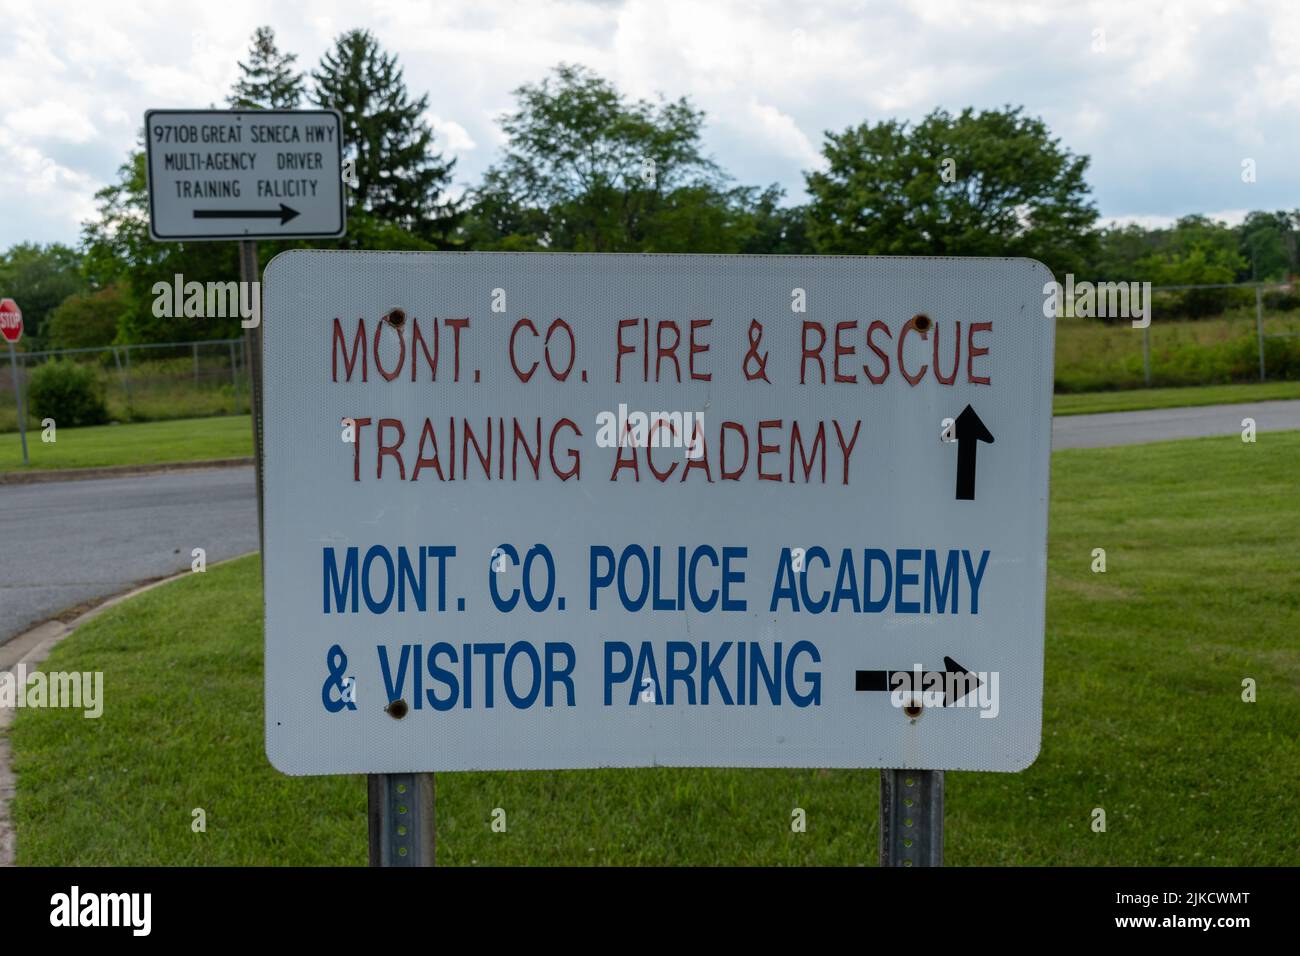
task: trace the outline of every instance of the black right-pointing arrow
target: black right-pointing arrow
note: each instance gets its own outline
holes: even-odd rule
[[[976,674],[967,670],[950,657],[944,656],[945,672],[925,672],[920,676],[923,682],[932,679],[945,688],[944,706],[949,707],[978,688],[982,683]],[[855,690],[861,692],[890,692],[897,688],[907,687],[915,693],[921,693],[922,687],[910,687],[914,680],[914,671],[857,670],[855,674]],[[963,679],[961,684],[957,683],[959,678]]]
[[[978,442],[994,443],[994,438],[972,407],[968,404],[955,421],[955,435],[958,446],[958,459],[956,477],[956,490],[955,499],[960,500],[974,500],[975,494],[976,457]]]
[[[230,218],[243,219],[278,218],[282,226],[296,217],[301,213],[281,203],[278,210],[273,209],[251,210],[193,210],[193,219],[226,219]]]

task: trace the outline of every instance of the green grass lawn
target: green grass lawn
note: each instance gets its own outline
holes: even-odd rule
[[[1300,381],[1141,389],[1107,392],[1060,394],[1054,395],[1053,412],[1056,416],[1176,407],[1184,407],[1300,398]]]
[[[1256,445],[1223,438],[1054,454],[1053,466],[1043,747],[1038,762],[1021,774],[953,773],[948,776],[946,859],[951,864],[1235,865],[1296,864],[1300,813],[1300,648],[1294,463],[1300,459],[1300,432],[1263,434]],[[260,575],[251,557],[187,577],[110,610],[54,650],[48,669],[104,671],[106,707],[98,721],[68,710],[20,711],[11,732],[19,781],[15,804],[19,862],[26,865],[167,864],[363,864],[367,858],[364,778],[288,778],[271,769],[263,753]],[[445,774],[438,777],[438,856],[443,864],[875,864],[878,775],[875,771],[659,769]],[[1248,676],[1258,683],[1258,703],[1241,702],[1241,683]],[[1107,573],[1091,573],[1092,549],[1107,549]],[[807,811],[807,833],[790,832],[793,807]],[[192,809],[206,810],[207,833],[191,832]],[[491,813],[505,808],[508,832],[491,832]],[[1107,833],[1089,828],[1095,807],[1107,811]]]
[[[53,469],[124,465],[144,465],[249,456],[252,452],[252,433],[249,415],[57,429],[54,443],[43,442],[40,430],[27,433],[31,469]],[[23,469],[20,439],[17,433],[0,435],[0,471],[19,471]]]

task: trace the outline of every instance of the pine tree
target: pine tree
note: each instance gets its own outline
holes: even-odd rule
[[[434,133],[422,117],[428,106],[428,94],[411,101],[396,56],[385,53],[369,30],[354,30],[341,35],[313,73],[315,102],[342,113],[345,158],[355,159],[357,186],[350,191],[353,206],[348,217],[367,216],[399,227],[427,241],[444,246],[450,244],[449,235],[461,218],[455,203],[441,199],[450,182],[455,161],[433,151]]]
[[[296,54],[283,54],[276,48],[274,32],[270,26],[258,27],[253,36],[248,63],[239,63],[242,74],[227,100],[230,106],[237,109],[296,109],[304,94],[304,74],[293,69],[293,65],[297,58]]]

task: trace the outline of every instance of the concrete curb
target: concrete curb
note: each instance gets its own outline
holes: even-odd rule
[[[254,457],[237,458],[203,460],[188,462],[160,463],[151,465],[130,465],[87,468],[36,470],[19,472],[0,472],[0,485],[36,483],[150,475],[181,471],[253,466]]]
[[[11,671],[19,664],[35,667],[46,660],[54,646],[73,633],[80,627],[112,607],[162,585],[178,580],[195,572],[187,570],[110,597],[67,623],[56,620],[48,621],[16,636],[0,646],[0,672]],[[17,709],[0,708],[0,868],[15,866],[17,840],[9,810],[16,788],[16,776],[12,771],[8,731]],[[250,553],[207,565],[209,569],[258,552]]]

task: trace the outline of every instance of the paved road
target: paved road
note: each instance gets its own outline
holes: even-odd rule
[[[1057,417],[1053,422],[1053,449],[1104,447],[1219,435],[1241,435],[1243,418],[1254,418],[1258,431],[1268,431],[1300,429],[1300,400],[1289,400],[1236,404]]]
[[[192,548],[203,547],[209,563],[257,549],[257,519],[252,468],[244,467],[107,479],[10,485],[0,486],[0,643],[70,607],[128,589],[131,585],[189,568]]]
[[[127,478],[0,486],[0,642],[81,602],[119,592],[141,581],[185,570],[190,564],[191,548],[204,547],[211,562],[257,549],[256,511],[252,468],[232,468]],[[1054,421],[1053,442],[1055,448],[1099,447],[1201,436],[1239,434],[1243,417],[1254,417],[1259,430],[1300,429],[1300,400],[1064,417]]]

